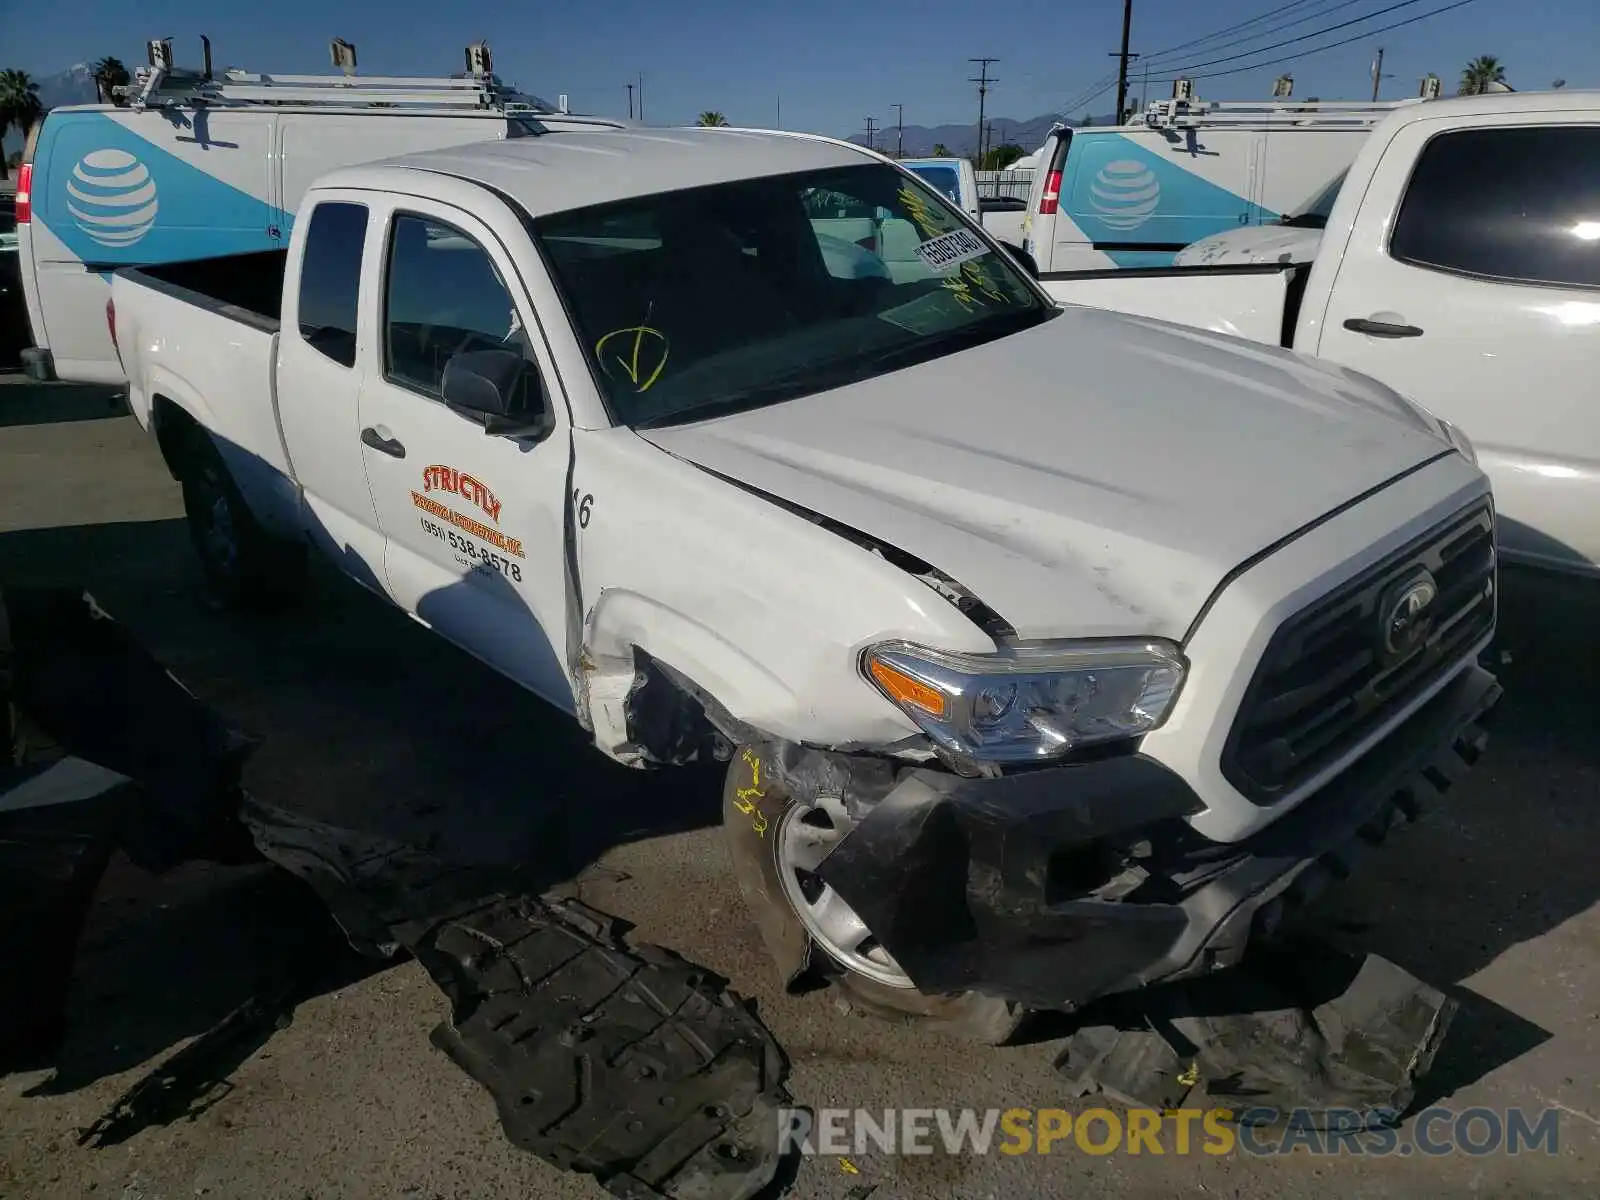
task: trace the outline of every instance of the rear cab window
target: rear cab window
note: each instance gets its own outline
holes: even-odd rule
[[[1416,267],[1504,282],[1588,288],[1600,287],[1600,125],[1560,125],[1468,129],[1438,133],[1425,145],[1408,184],[1390,240],[1389,253],[1396,260]]]
[[[364,205],[340,201],[324,201],[312,210],[302,258],[297,307],[299,335],[313,348],[330,359],[348,368],[355,364],[358,303],[363,248],[369,213]]]

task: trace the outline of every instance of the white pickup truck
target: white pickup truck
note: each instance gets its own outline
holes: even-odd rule
[[[1402,108],[1375,129],[1344,177],[1279,226],[1237,230],[1201,240],[1179,254],[1172,269],[1044,274],[1044,287],[1059,300],[1165,319],[1298,350],[1376,377],[1466,432],[1494,486],[1503,554],[1540,566],[1600,575],[1600,407],[1595,380],[1600,369],[1600,92],[1489,94]]]
[[[1429,417],[1381,385],[1266,347],[1086,309],[1063,310],[934,190],[866,150],[806,135],[706,129],[565,134],[467,146],[336,171],[310,189],[287,251],[119,272],[108,315],[130,384],[130,404],[183,484],[197,548],[217,589],[240,603],[285,595],[310,540],[357,580],[583,723],[602,752],[631,766],[726,760],[725,825],[739,879],[785,978],[830,976],[863,1007],[914,1014],[992,1041],[1007,1038],[1023,1014],[1222,967],[1359,848],[1454,782],[1478,754],[1499,685],[1478,663],[1497,614],[1488,482]],[[834,276],[810,215],[816,195],[885,210],[918,229],[920,278]]]

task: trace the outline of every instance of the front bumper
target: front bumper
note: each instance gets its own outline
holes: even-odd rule
[[[921,990],[930,994],[975,989],[1043,1009],[1073,1008],[1101,996],[1220,969],[1240,961],[1252,936],[1268,932],[1332,878],[1343,878],[1360,853],[1382,842],[1392,825],[1413,819],[1466,772],[1487,743],[1482,723],[1502,695],[1494,676],[1472,664],[1357,763],[1266,829],[1239,843],[1216,843],[1199,836],[1183,818],[1201,810],[1201,802],[1183,779],[1153,759],[1138,754],[990,779],[970,779],[923,769],[906,772],[821,866],[818,874],[848,902]]]

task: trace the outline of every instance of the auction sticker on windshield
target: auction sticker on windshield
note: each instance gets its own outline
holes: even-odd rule
[[[921,244],[915,252],[931,269],[941,273],[946,272],[966,262],[988,253],[989,247],[970,230],[958,229],[931,239]]]

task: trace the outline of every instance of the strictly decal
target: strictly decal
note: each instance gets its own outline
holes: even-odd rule
[[[497,525],[502,503],[487,486],[466,473],[444,465],[430,465],[423,470],[424,493],[442,490],[459,495],[476,505]]]
[[[525,558],[522,542],[483,522],[447,507],[436,499],[413,490],[411,494],[415,506],[435,519],[421,518],[422,530],[450,546],[458,561],[476,570],[501,575],[518,583],[522,581],[521,567],[511,560]],[[430,465],[423,470],[424,492],[444,491],[462,497],[478,507],[491,521],[498,522],[502,503],[487,485],[463,472],[444,465]],[[504,554],[479,546],[472,539],[478,539]]]

